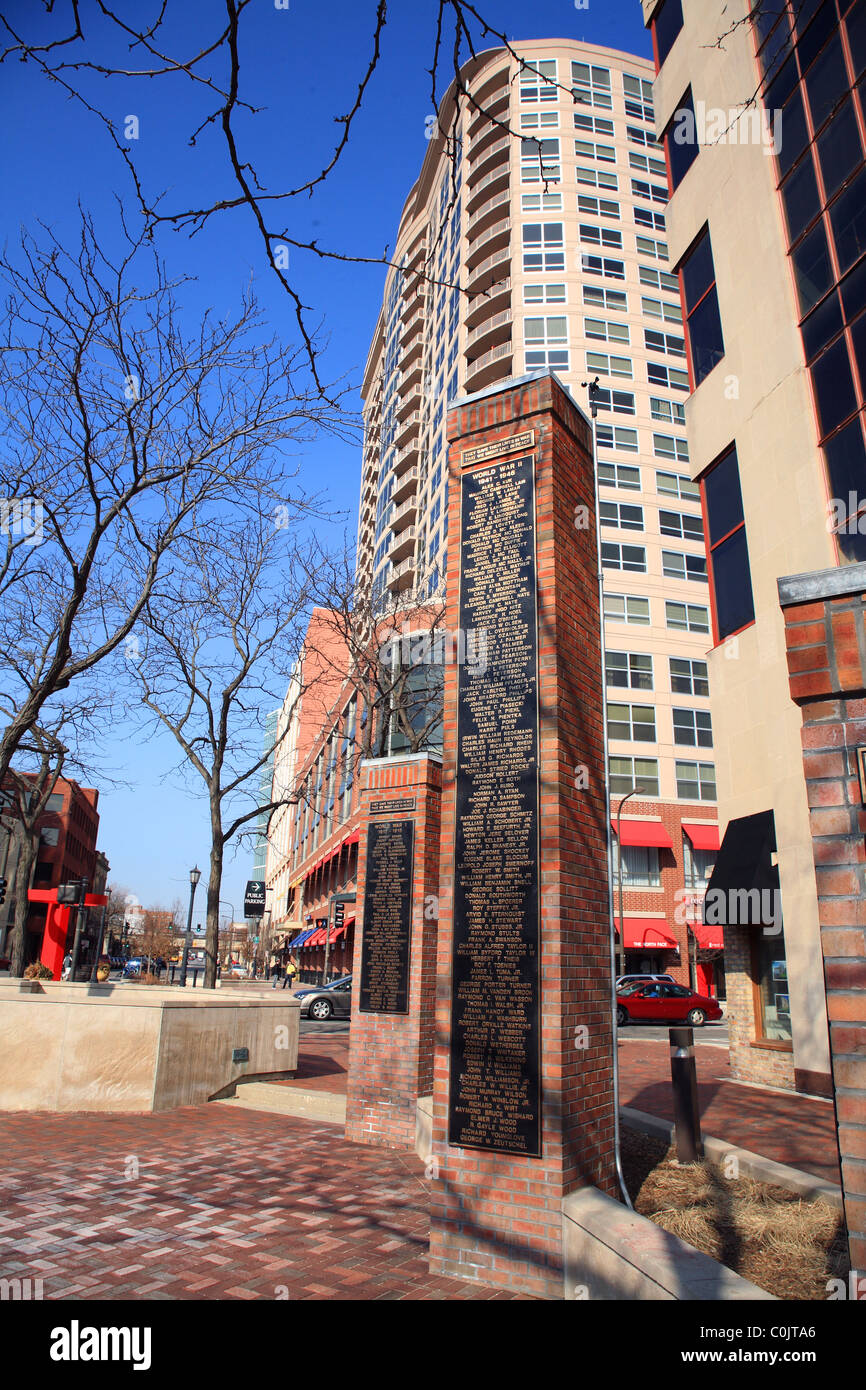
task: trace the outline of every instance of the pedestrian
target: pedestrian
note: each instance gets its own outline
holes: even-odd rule
[[[289,957],[285,973],[283,984],[284,990],[287,986],[291,989],[293,989],[294,984],[297,973],[297,966],[293,958]]]
[[[63,959],[61,977],[64,980],[68,980],[70,976],[72,964],[72,957],[71,953],[67,952]]]
[[[278,961],[273,965],[271,973],[273,978],[273,988],[276,989],[278,981],[281,979],[282,967]]]

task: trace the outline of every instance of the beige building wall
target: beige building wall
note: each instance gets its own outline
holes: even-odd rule
[[[720,822],[774,808],[791,1005],[794,1070],[825,1074],[830,1071],[815,879],[801,748],[801,711],[791,702],[777,577],[835,565],[835,547],[827,526],[827,492],[798,324],[798,311],[775,181],[775,162],[761,143],[717,143],[703,145],[668,206],[668,232],[672,264],[677,264],[705,224],[709,224],[726,356],[689,397],[686,410],[692,474],[697,477],[734,442],[738,455],[756,618],[754,625],[717,646],[709,655]],[[717,47],[714,43],[732,21],[730,10],[699,0],[682,0],[684,24],[655,84],[657,130],[663,131],[689,86],[695,102],[726,110],[750,101],[760,81],[749,25],[742,24]],[[643,0],[647,21],[658,6]],[[740,1008],[751,1008],[745,993]],[[751,1018],[746,1031],[755,1037]]]

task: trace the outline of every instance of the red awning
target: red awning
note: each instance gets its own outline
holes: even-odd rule
[[[349,846],[359,842],[360,834],[360,830],[356,829],[342,841],[342,846]]]
[[[628,847],[644,847],[673,848],[671,839],[660,820],[650,820],[644,821],[623,819],[620,824],[621,845]],[[611,823],[615,834],[617,830],[616,819],[612,819]]]
[[[720,841],[719,828],[717,824],[710,822],[687,823],[683,821],[682,828],[696,850],[716,852],[720,849]]]
[[[324,928],[320,928],[315,930],[312,936],[307,941],[305,945],[309,947],[315,946],[322,943],[324,940]]]
[[[625,924],[625,949],[678,949],[678,943],[670,932],[664,919],[641,918],[625,916],[624,920]]]
[[[689,922],[689,927],[695,937],[700,948],[710,950],[724,950],[723,926],[716,924],[707,924],[702,921]]]

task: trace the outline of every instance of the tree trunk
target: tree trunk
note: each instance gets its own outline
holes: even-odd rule
[[[18,847],[14,889],[15,895],[15,921],[13,931],[11,951],[11,975],[19,978],[23,976],[25,965],[27,922],[30,909],[28,894],[37,853],[36,837],[27,834],[18,821],[15,826],[14,832]]]
[[[214,830],[210,859],[210,869],[207,890],[207,922],[205,952],[206,956],[204,987],[213,990],[216,986],[219,943],[219,917],[220,895],[223,866],[223,845],[221,836]]]

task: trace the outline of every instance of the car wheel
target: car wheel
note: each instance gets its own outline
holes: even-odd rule
[[[687,1019],[688,1024],[693,1027],[701,1027],[705,1022],[706,1016],[704,1012],[701,1008],[694,1008],[689,1011]]]
[[[616,1017],[618,1027],[624,1026],[629,1020],[629,1016],[626,1009],[621,1006],[617,1006]]]
[[[315,1019],[321,1021],[329,1019],[333,1013],[333,1005],[328,999],[321,999],[313,1002],[310,1007],[310,1016]]]

